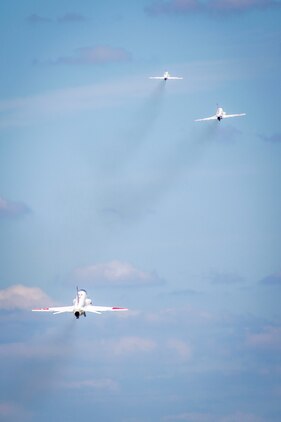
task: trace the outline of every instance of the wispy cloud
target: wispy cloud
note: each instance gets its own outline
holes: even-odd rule
[[[52,22],[52,19],[51,19],[47,17],[41,16],[35,13],[32,14],[26,17],[25,21],[32,25],[43,24]]]
[[[16,403],[9,401],[2,401],[4,402],[0,402],[0,420],[4,422],[4,421],[17,420],[28,420],[28,416],[30,419],[31,415],[30,412],[28,412],[24,409],[17,403]]]
[[[83,388],[94,390],[103,390],[113,392],[115,392],[119,390],[119,386],[118,382],[112,379],[108,378],[105,378],[101,379],[87,379],[75,381],[71,381],[62,383],[62,386],[65,388],[77,390],[78,389],[85,389]]]
[[[280,1],[270,0],[214,0],[209,1],[195,0],[169,0],[167,1],[159,0],[154,2],[145,8],[146,13],[154,16],[165,15],[187,15],[193,13],[200,13],[221,15],[225,15],[245,13],[254,10],[276,9],[281,7]]]
[[[167,349],[172,351],[176,355],[177,359],[180,359],[182,361],[187,361],[191,359],[192,353],[190,345],[186,342],[179,339],[171,339],[169,340],[168,340],[166,345]]]
[[[31,309],[32,307],[50,303],[50,298],[39,288],[26,287],[26,286],[20,284],[4,289],[0,290],[0,309],[12,310],[13,309]]]
[[[136,353],[145,353],[154,351],[156,349],[157,345],[155,341],[150,339],[141,337],[133,336],[129,336],[127,337],[123,337],[117,340],[112,342],[110,350],[114,355],[119,356],[133,355]]]
[[[232,273],[228,273],[216,271],[212,271],[209,277],[211,283],[216,284],[221,284],[232,285],[234,284],[243,282],[243,278],[238,274]]]
[[[159,277],[156,272],[146,272],[135,267],[130,263],[117,260],[110,261],[112,262],[95,264],[83,267],[76,268],[73,273],[76,281],[86,283],[102,286],[109,286],[107,285],[116,286],[121,285],[132,286],[139,285],[146,286],[158,284],[162,284],[163,282]]]
[[[257,9],[260,10],[280,8],[281,6],[280,1],[270,0],[216,0],[214,1],[210,1],[207,3],[207,7],[211,12],[226,13],[242,13]]]
[[[0,196],[0,218],[16,218],[24,215],[31,211],[30,210],[27,205],[22,202],[11,201]]]
[[[87,21],[87,18],[83,15],[77,12],[66,12],[55,19],[40,15],[36,13],[33,13],[26,17],[25,20],[28,24],[32,25],[36,25],[56,22],[59,24],[71,24],[82,23]]]
[[[208,311],[201,309],[194,308],[190,306],[180,307],[178,306],[174,308],[173,307],[164,309],[159,311],[154,311],[137,314],[135,314],[136,317],[146,321],[150,325],[160,326],[161,325],[169,326],[170,327],[179,325],[179,321],[184,321],[185,327],[188,323],[189,326],[209,326],[216,323],[219,318],[217,315],[213,314]]]
[[[267,422],[265,421],[267,420],[262,417],[253,413],[248,413],[240,411],[236,411],[238,412],[221,417],[221,419],[219,419],[219,422],[242,422],[240,421],[247,422]]]
[[[250,333],[247,337],[247,344],[252,347],[255,348],[273,350],[277,350],[281,351],[281,327],[269,326],[265,326],[262,331],[258,333]]]
[[[188,413],[184,413],[173,415],[163,417],[163,421],[168,422],[184,421],[193,422],[214,422],[215,420],[213,416],[212,415],[203,413],[187,412]]]
[[[79,13],[73,12],[69,12],[62,15],[57,18],[58,23],[62,23],[60,24],[67,23],[77,23],[84,22],[88,19],[86,17]]]
[[[84,342],[85,350],[85,356],[90,362],[93,358],[95,362],[110,363],[114,363],[129,359],[136,360],[138,361],[140,356],[151,358],[159,348],[158,341],[148,337],[144,337],[136,335],[127,335],[120,337],[113,337],[109,339],[90,339]],[[92,387],[99,387],[92,382]],[[0,348],[0,357],[1,355],[1,346]],[[77,384],[75,388],[79,388]]]
[[[166,1],[158,0],[160,1],[155,1],[150,5],[145,8],[146,13],[150,14],[155,16],[163,14],[185,14],[199,11],[201,8],[201,3],[197,0],[174,0]]]
[[[27,359],[34,359],[43,361],[61,358],[65,357],[65,350],[61,346],[61,344],[58,345],[49,343],[48,348],[43,340],[40,344],[31,343],[25,342],[18,342],[2,344],[0,346],[0,357],[4,358]]]
[[[252,413],[247,413],[238,411],[231,414],[221,415],[214,412],[203,413],[201,412],[191,412],[183,413],[176,415],[167,416],[163,418],[163,421],[168,422],[184,421],[189,422],[242,422],[240,421],[247,422],[267,422],[259,416]]]
[[[62,115],[92,109],[99,109],[108,106],[119,106],[129,98],[140,97],[144,96],[143,84],[137,84],[135,80],[118,80],[118,83],[114,82],[101,84],[94,84],[54,90],[36,95],[4,100],[0,100],[0,109],[2,116],[0,123],[0,127],[24,126],[44,120],[55,119]]]
[[[276,143],[281,143],[281,133],[275,133],[269,136],[263,135],[259,135],[260,139],[261,139],[266,142],[271,143],[278,144]]]
[[[97,46],[92,46],[82,47],[75,49],[72,55],[66,56],[60,56],[54,59],[48,60],[46,62],[42,62],[38,61],[37,63],[41,64],[62,65],[103,65],[111,63],[116,63],[127,62],[131,60],[131,54],[123,48],[119,47],[113,47],[106,45],[99,45]]]
[[[281,272],[277,273],[274,273],[267,276],[263,278],[259,283],[265,286],[281,286]]]
[[[183,289],[175,290],[171,291],[170,294],[172,296],[176,296],[183,297],[190,296],[201,295],[202,293],[202,292],[192,289],[191,289],[185,288],[187,289]]]
[[[51,90],[33,95],[0,100],[0,109],[1,115],[0,128],[25,126],[58,119],[65,115],[108,107],[119,107],[137,99],[138,101],[145,100],[145,106],[153,91],[146,78],[141,74],[120,79],[113,78],[103,83],[96,83],[85,85],[67,87],[55,90]],[[242,60],[229,59],[225,60],[197,61],[185,65],[186,72],[192,75],[191,79],[182,85],[173,86],[173,94],[180,95],[193,94],[197,92],[203,92],[219,87],[223,83],[229,83],[233,81],[248,80],[266,72],[266,67],[263,67],[265,61],[248,59]],[[217,138],[228,142],[234,140],[240,133],[228,125],[230,127],[220,128]],[[106,213],[116,213],[120,212],[110,204],[103,207]],[[148,108],[142,107],[148,114],[147,108],[153,114],[150,107],[155,106],[155,102],[151,101]]]

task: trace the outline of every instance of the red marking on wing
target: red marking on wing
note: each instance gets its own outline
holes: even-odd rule
[[[35,310],[49,310],[49,308],[35,308]]]
[[[127,308],[118,307],[114,307],[111,309],[116,310],[127,310]]]

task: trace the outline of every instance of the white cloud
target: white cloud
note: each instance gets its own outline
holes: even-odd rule
[[[114,260],[107,263],[96,264],[78,268],[74,270],[74,277],[77,282],[85,282],[93,284],[104,285],[149,285],[161,283],[161,280],[155,272],[147,272],[137,269],[130,263]]]
[[[26,287],[25,285],[18,284],[2,290],[0,290],[0,309],[4,309],[8,310],[13,309],[31,309],[32,307],[36,307],[46,305],[50,303],[50,298],[39,288]]]

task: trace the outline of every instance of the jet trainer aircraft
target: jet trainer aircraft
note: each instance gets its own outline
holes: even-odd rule
[[[224,118],[227,118],[238,117],[246,115],[246,113],[236,114],[226,114],[226,112],[222,109],[224,108],[218,107],[215,115],[210,117],[199,119],[194,120],[197,121],[201,121],[216,120],[220,121]]]
[[[31,309],[35,312],[52,312],[53,314],[68,313],[73,313],[77,320],[83,314],[85,318],[87,312],[99,314],[106,311],[127,311],[127,308],[113,307],[99,306],[93,305],[91,299],[87,297],[87,293],[85,289],[80,289],[79,290],[77,286],[77,292],[76,296],[73,301],[73,305],[69,306],[43,308]]]
[[[180,80],[184,78],[180,77],[175,77],[170,75],[169,72],[166,71],[163,76],[153,76],[148,78],[153,79],[158,79],[163,80],[165,81],[169,79],[170,80]]]

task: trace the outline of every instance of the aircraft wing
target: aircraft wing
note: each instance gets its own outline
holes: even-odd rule
[[[149,77],[149,79],[159,79],[163,80],[165,78],[163,76],[159,77],[158,76],[156,77]]]
[[[238,117],[246,115],[246,113],[243,113],[239,114],[228,114],[230,115],[224,114],[223,118],[225,118]]]
[[[217,118],[217,116],[215,115],[207,118],[197,119],[194,121],[203,121],[216,120]]]
[[[37,308],[31,310],[34,312],[51,312],[54,314],[65,313],[69,313],[73,312],[73,306],[66,306],[62,307],[57,307],[41,308]]]
[[[184,78],[180,77],[177,77],[169,76],[168,79],[177,80],[181,80]]]
[[[115,307],[97,306],[93,305],[88,305],[83,308],[83,310],[86,312],[95,313],[99,314],[103,312],[110,311],[126,311],[129,309],[125,308]]]

